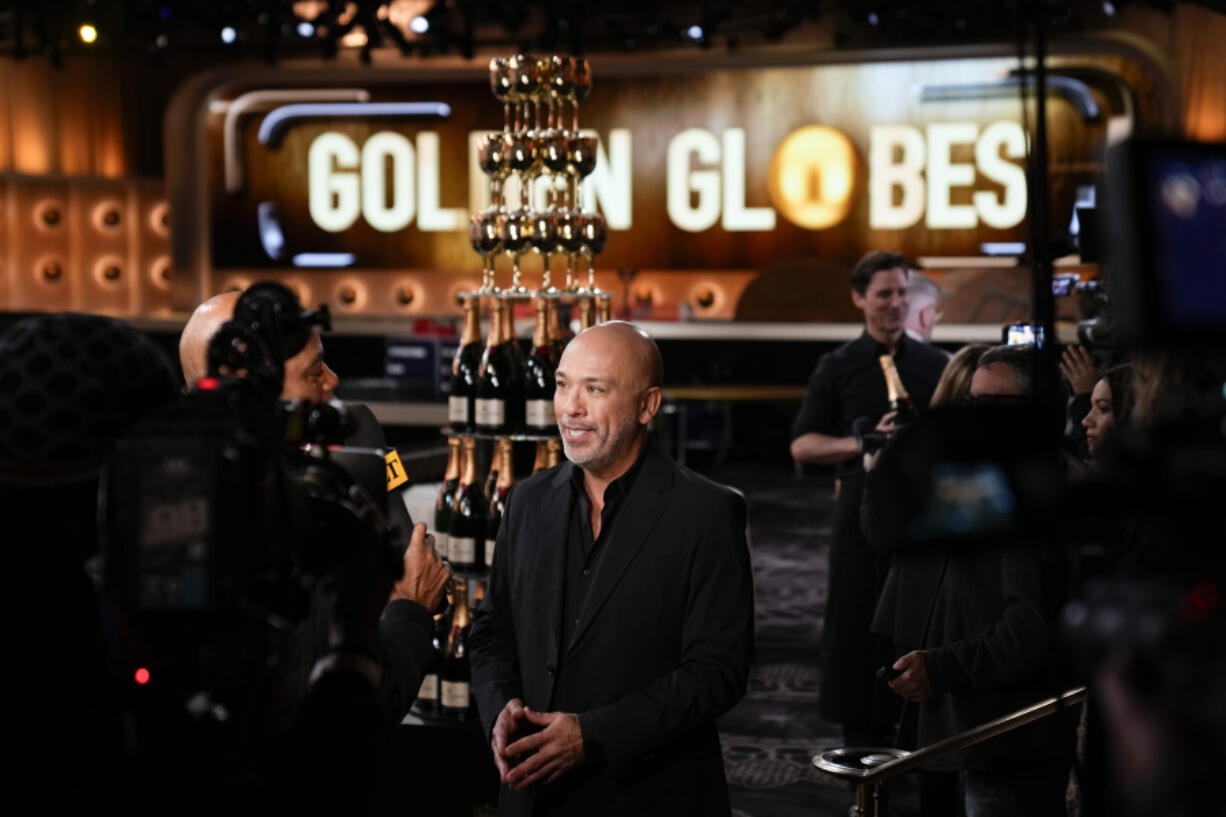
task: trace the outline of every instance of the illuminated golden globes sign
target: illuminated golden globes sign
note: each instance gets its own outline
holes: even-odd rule
[[[597,87],[583,134],[598,139],[595,167],[582,188],[580,207],[603,214],[611,235],[601,266],[666,269],[761,269],[779,259],[802,256],[853,259],[869,248],[886,247],[912,255],[977,255],[983,241],[1016,241],[1027,212],[1026,143],[1015,99],[1000,95],[931,102],[922,88],[1001,74],[1012,61],[986,60],[850,65],[614,77]],[[217,269],[311,267],[473,272],[467,233],[469,215],[489,206],[489,188],[480,164],[482,138],[500,125],[488,106],[485,77],[400,83],[365,87],[307,87],[276,91],[237,89],[210,121],[226,185],[211,190],[211,261]],[[1072,105],[1052,100],[1053,182],[1059,196],[1093,180],[1093,165],[1084,155],[1105,136],[1105,126]],[[538,210],[552,195],[548,182],[530,190]],[[518,198],[517,178],[507,178],[504,197]],[[1059,220],[1072,203],[1056,200],[1051,210]]]
[[[674,227],[698,233],[719,225],[726,231],[773,231],[777,211],[795,225],[814,231],[834,226],[847,217],[862,170],[857,151],[845,134],[828,126],[806,126],[788,135],[773,155],[766,184],[774,207],[748,207],[745,203],[745,131],[728,128],[719,136],[701,129],[688,129],[671,138],[666,155],[667,213]],[[1024,157],[1025,136],[1019,124],[1001,120],[981,131],[975,123],[930,124],[927,135],[907,125],[876,126],[871,129],[867,182],[871,228],[904,229],[923,221],[929,229],[974,229],[981,222],[999,230],[1014,227],[1026,217],[1026,175],[1012,160]],[[360,217],[379,232],[397,232],[414,224],[424,232],[462,231],[468,222],[463,208],[439,208],[439,133],[419,132],[416,145],[398,131],[379,131],[359,146],[347,135],[328,131],[314,138],[307,155],[308,208],[315,225],[328,232],[343,232]],[[612,229],[629,229],[633,222],[631,197],[632,135],[625,129],[613,131],[619,161],[612,165],[602,145],[585,205],[609,210]],[[953,189],[973,187],[976,170],[1003,187],[1003,193],[975,190],[971,204],[952,204]],[[957,144],[974,145],[975,164],[952,162],[951,149]],[[469,166],[475,164],[475,132],[469,135]],[[474,210],[489,202],[469,201]]]

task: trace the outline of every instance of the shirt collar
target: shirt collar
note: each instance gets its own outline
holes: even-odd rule
[[[891,353],[886,345],[881,343],[868,333],[865,327],[857,341],[866,353],[870,353],[876,357]],[[893,356],[897,359],[904,357],[907,347],[917,342],[904,331],[899,339]]]
[[[606,488],[604,496],[604,503],[606,507],[625,498],[628,494],[636,477],[641,470],[651,444],[650,438],[646,438],[636,460],[628,470],[609,484]],[[579,492],[579,496],[586,497],[584,482],[584,470],[577,466],[572,469],[571,480],[573,489]]]

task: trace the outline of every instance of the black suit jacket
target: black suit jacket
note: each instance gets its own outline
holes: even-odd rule
[[[746,506],[741,495],[682,468],[651,447],[616,519],[616,532],[592,582],[579,625],[568,644],[561,643],[566,534],[573,500],[570,482],[574,465],[567,461],[514,487],[498,536],[487,595],[475,615],[469,640],[474,692],[487,735],[508,700],[518,697],[533,710],[578,712],[589,762],[539,792],[501,790],[500,815],[528,815],[537,804],[550,813],[583,815],[690,814],[709,816],[729,813],[727,789],[715,719],[744,696],[752,650],[753,628],[752,580],[746,537]]]

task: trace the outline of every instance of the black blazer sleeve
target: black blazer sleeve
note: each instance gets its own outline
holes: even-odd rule
[[[1032,544],[1001,546],[997,563],[999,567],[999,592],[1001,608],[998,619],[971,636],[935,646],[927,650],[928,671],[933,689],[938,692],[978,692],[1016,685],[1036,676],[1050,664],[1056,604],[1052,572],[1044,570],[1047,560],[1041,549]]]
[[[517,527],[517,505],[514,500],[518,486],[513,486],[506,502],[506,515],[498,531],[493,562],[484,600],[474,613],[468,641],[469,654],[472,666],[472,690],[487,737],[491,734],[494,723],[508,700],[523,697],[519,666],[517,644],[513,628],[514,618],[509,588],[508,541],[509,531]]]
[[[678,510],[689,515],[700,528],[684,583],[678,583],[678,591],[686,593],[681,664],[676,670],[637,688],[613,703],[579,714],[585,744],[597,758],[606,761],[614,778],[630,773],[641,757],[674,741],[704,723],[711,723],[744,696],[753,646],[753,591],[746,532],[746,506],[742,497],[726,489],[716,489],[719,495]]]
[[[382,654],[382,681],[376,696],[385,715],[386,726],[394,727],[400,723],[418,694],[424,673],[431,656],[433,620],[429,612],[421,605],[405,599],[400,599],[389,602],[378,623],[377,643]]]

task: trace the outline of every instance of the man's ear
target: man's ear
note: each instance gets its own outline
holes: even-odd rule
[[[861,294],[854,289],[851,289],[850,292],[852,301],[855,307],[860,310],[864,310],[866,306],[866,300],[865,296]]]
[[[643,394],[640,405],[639,421],[641,425],[647,425],[658,412],[662,401],[662,393],[660,388],[654,386],[647,389]]]

